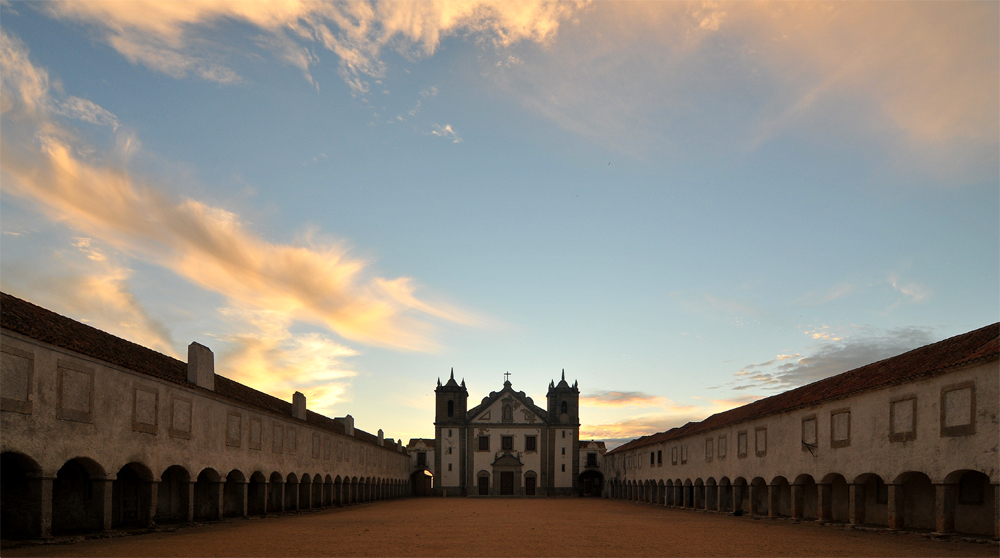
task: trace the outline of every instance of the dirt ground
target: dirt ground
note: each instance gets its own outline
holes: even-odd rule
[[[807,522],[759,519],[672,509],[621,501],[593,499],[509,499],[423,498],[365,504],[351,507],[260,519],[230,521],[133,536],[88,540],[71,544],[50,545],[5,549],[4,556],[503,556],[993,556],[999,555],[996,544],[932,540],[916,534],[898,534],[849,530]]]

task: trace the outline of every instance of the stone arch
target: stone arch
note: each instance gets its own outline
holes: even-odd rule
[[[330,507],[334,505],[334,497],[333,493],[334,489],[334,483],[333,479],[330,474],[327,474],[324,479],[324,483],[323,504],[326,507]]]
[[[733,510],[741,515],[750,512],[750,495],[749,484],[744,477],[738,477],[732,481],[733,489]]]
[[[197,521],[218,520],[222,518],[222,489],[224,480],[217,471],[211,468],[205,468],[199,473],[194,489],[194,519]]]
[[[691,479],[685,479],[683,485],[683,506],[689,508],[694,507],[694,484]]]
[[[717,484],[718,498],[718,504],[717,502],[718,511],[726,512],[733,511],[733,503],[732,484],[729,478],[724,476],[725,477],[720,478]]]
[[[160,481],[157,487],[157,505],[155,521],[159,523],[188,522],[193,520],[193,513],[191,492],[193,487],[189,471],[181,465],[173,465],[164,470],[160,477]]]
[[[771,517],[791,517],[792,500],[791,487],[787,479],[780,475],[773,478],[769,484],[768,489],[768,515]]]
[[[718,487],[717,482],[714,477],[710,477],[705,480],[705,504],[704,509],[717,511],[718,505]]]
[[[483,496],[490,494],[490,472],[484,469],[481,469],[476,474],[476,495]]]
[[[854,492],[854,498],[853,507],[849,509],[849,513],[853,515],[851,523],[888,526],[888,486],[879,475],[872,473],[865,473],[855,477],[850,487]]]
[[[303,474],[299,482],[298,491],[298,509],[310,509],[312,506],[312,477],[308,473]]]
[[[990,484],[990,478],[984,473],[974,470],[963,469],[952,472],[945,477],[944,487],[939,491],[948,502],[943,508],[947,510],[952,509],[951,518],[944,516],[942,525],[938,525],[938,531],[946,532],[952,530],[962,533],[1000,537],[1000,533],[994,531],[998,528],[995,523],[997,515],[996,506],[996,496],[997,484]]]
[[[284,511],[297,511],[299,508],[299,478],[294,472],[290,472],[285,478],[284,489]]]
[[[822,478],[820,490],[825,493],[829,491],[829,515],[825,514],[827,506],[825,502],[819,508],[819,513],[825,515],[825,520],[830,521],[846,523],[850,521],[849,498],[849,488],[846,480],[843,475],[836,473],[830,473]]]
[[[104,513],[105,491],[111,488],[107,480],[107,476],[102,467],[90,458],[78,457],[69,460],[59,469],[53,482],[52,497],[52,533],[59,534],[80,531],[101,529],[111,527],[104,524]]]
[[[124,526],[135,527],[151,525],[153,521],[151,510],[154,486],[153,481],[153,474],[147,466],[138,462],[132,462],[121,467],[112,483],[112,526]]]
[[[354,504],[358,503],[358,477],[351,477],[350,482],[348,504]]]
[[[315,508],[319,508],[324,506],[324,489],[325,485],[323,477],[318,474],[312,476],[312,492],[310,500],[310,507]]]
[[[333,489],[334,499],[333,504],[338,507],[344,506],[345,501],[344,496],[344,480],[339,474],[334,478],[333,485]]]
[[[818,511],[819,499],[819,495],[818,486],[812,476],[808,474],[801,474],[794,479],[791,488],[792,493],[791,512],[791,517],[798,519],[819,519]]]
[[[261,471],[255,471],[250,478],[247,487],[247,514],[253,516],[261,516],[266,514],[267,496],[267,479]]]
[[[4,452],[0,457],[0,523],[3,527],[3,537],[7,539],[30,538],[49,536],[51,529],[50,523],[43,522],[42,503],[40,496],[42,492],[42,469],[35,460],[25,454],[14,452]]]
[[[271,473],[268,483],[267,511],[273,513],[281,513],[284,509],[284,477],[276,471]]]
[[[656,503],[659,505],[666,505],[666,485],[664,481],[660,479],[657,484],[657,498]]]
[[[696,478],[693,483],[692,506],[697,509],[705,509],[705,482],[700,478]]]
[[[750,513],[753,515],[768,515],[768,486],[764,478],[756,477],[750,482]]]
[[[524,474],[523,482],[525,487],[525,496],[537,496],[538,480],[538,474],[533,470],[527,470]]]
[[[927,475],[918,471],[909,471],[901,474],[894,479],[889,491],[890,508],[894,509],[895,513],[889,512],[889,527],[893,529],[932,529],[936,528],[934,511],[936,503],[935,489]]]
[[[247,494],[248,488],[246,478],[242,472],[237,469],[233,469],[226,476],[223,491],[223,517],[245,517],[247,514]]]

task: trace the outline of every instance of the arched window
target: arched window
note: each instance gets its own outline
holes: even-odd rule
[[[513,411],[511,405],[504,405],[502,413],[502,418],[503,422],[513,422]]]
[[[561,404],[561,413],[564,414],[568,414],[568,402],[564,400]]]
[[[453,417],[454,415],[454,401],[450,399],[447,403],[447,416],[449,417]]]

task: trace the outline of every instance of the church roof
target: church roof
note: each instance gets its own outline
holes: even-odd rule
[[[220,375],[215,375],[214,392],[187,382],[187,363],[84,324],[8,294],[0,292],[0,327],[36,340],[76,352],[138,373],[183,386],[189,389],[211,393],[262,410],[292,417],[292,404]],[[306,422],[315,427],[345,435],[343,423],[307,409]],[[354,437],[358,440],[378,445],[376,436],[356,428]]]
[[[478,414],[486,409],[505,394],[509,394],[519,401],[523,405],[542,419],[547,420],[547,411],[535,405],[530,397],[526,396],[525,392],[521,391],[514,391],[512,385],[509,381],[505,381],[504,386],[499,392],[492,392],[486,397],[484,397],[481,403],[467,412],[467,417],[476,417]]]
[[[430,448],[434,448],[436,440],[433,438],[411,438],[407,444],[406,448],[411,448],[415,447],[419,443],[423,443],[425,447]]]
[[[607,453],[614,453],[647,446],[741,422],[752,420],[853,395],[862,392],[943,374],[960,367],[998,359],[1000,355],[1000,322],[935,343],[880,361],[711,416],[700,422],[690,422],[680,427],[633,440]]]

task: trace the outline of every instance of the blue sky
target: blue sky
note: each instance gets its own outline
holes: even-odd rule
[[[0,285],[5,291],[181,359],[194,339],[213,348],[218,372],[285,399],[302,390],[313,409],[334,416],[352,413],[359,427],[398,438],[433,436],[433,387],[453,366],[475,401],[501,386],[504,372],[538,402],[563,368],[583,392],[582,436],[616,441],[651,433],[997,321],[1000,310],[1000,191],[998,3],[794,3],[223,3],[137,2],[3,3]]]

